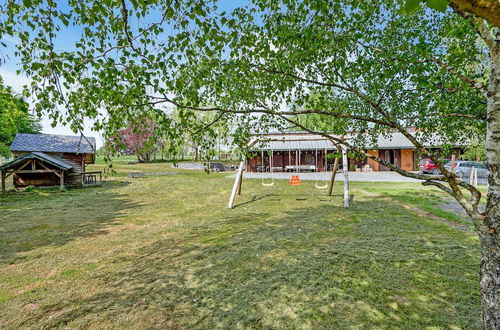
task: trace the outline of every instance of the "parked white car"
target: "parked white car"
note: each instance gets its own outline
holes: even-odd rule
[[[488,177],[488,170],[485,162],[464,161],[458,160],[455,163],[455,172],[459,178],[465,178],[469,177],[471,172],[472,168],[476,168],[478,177]],[[451,170],[451,161],[445,165],[446,170]]]

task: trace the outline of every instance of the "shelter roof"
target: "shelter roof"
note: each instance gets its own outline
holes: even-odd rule
[[[0,170],[5,170],[13,168],[27,160],[36,159],[51,165],[59,169],[68,170],[74,167],[71,164],[55,158],[42,152],[32,152],[19,157],[8,163],[0,166]]]

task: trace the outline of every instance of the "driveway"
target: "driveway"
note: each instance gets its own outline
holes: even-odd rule
[[[405,177],[395,172],[385,171],[379,172],[349,172],[349,180],[355,182],[355,181],[362,182],[420,182],[422,181]],[[329,180],[331,176],[331,172],[306,173],[308,172],[300,173],[289,173],[285,172],[271,173],[267,172],[263,173],[250,172],[252,173],[245,172],[243,175],[244,179],[259,178],[257,179],[265,178],[284,179],[289,180],[292,174],[295,175],[299,175],[300,180],[312,180],[325,181]],[[338,172],[336,176],[336,181],[343,181],[344,178],[343,173]],[[235,173],[229,177],[235,177]]]

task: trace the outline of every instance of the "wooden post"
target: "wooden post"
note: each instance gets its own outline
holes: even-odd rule
[[[238,195],[241,195],[242,183],[243,177],[241,177],[239,182],[238,189]]]
[[[315,172],[318,172],[318,168],[317,157],[317,149],[315,149]]]
[[[348,169],[348,165],[347,152],[345,147],[343,145],[342,150],[342,160],[343,164],[344,184],[344,207],[349,207],[349,186]]]
[[[456,155],[452,154],[451,159],[451,172],[454,173],[455,173],[455,167],[456,161],[455,156]]]
[[[240,183],[242,179],[243,169],[244,165],[244,161],[241,161],[239,167],[237,175],[235,179],[235,180],[230,198],[228,204],[228,208],[232,209],[237,192],[239,188]]]
[[[327,149],[324,150],[323,161],[323,172],[327,172],[328,163],[327,160]]]
[[[338,169],[339,159],[340,158],[336,157],[334,163],[333,169],[330,180],[328,190],[328,196],[331,196],[332,194],[334,184],[337,170]]]
[[[477,188],[477,169],[476,167],[472,167],[470,172],[469,183],[475,187]]]
[[[83,154],[81,166],[82,166],[82,172],[84,173],[86,172],[85,163],[86,154]],[[83,188],[84,185],[84,176],[86,175],[82,174],[80,178],[80,183]]]
[[[65,171],[63,170],[61,170],[60,179],[60,189],[64,189],[64,175]]]
[[[1,188],[2,194],[5,194],[6,191],[5,182],[6,179],[5,172],[3,169],[1,172]]]

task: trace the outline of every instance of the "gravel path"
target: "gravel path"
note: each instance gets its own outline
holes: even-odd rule
[[[355,181],[362,182],[421,182],[420,180],[404,177],[395,172],[384,171],[382,172],[349,172],[349,180],[355,182]],[[292,173],[283,172],[275,173],[256,173],[254,172],[250,173],[244,172],[243,177],[247,179],[254,178],[270,178],[288,180],[291,178]],[[299,175],[300,180],[312,180],[325,181],[329,180],[331,176],[331,172],[309,173],[305,172],[303,173],[293,173],[293,175]],[[343,181],[344,178],[343,173],[337,173],[336,181]],[[235,173],[229,176],[235,178]]]
[[[469,217],[461,205],[455,200],[451,198],[443,198],[443,203],[439,205],[442,209],[453,212],[461,216],[468,221],[471,221]],[[486,207],[486,203],[483,202],[478,205],[478,208],[480,212],[484,212]]]
[[[174,168],[184,169],[191,170],[204,170],[205,168],[204,164],[200,162],[182,162],[184,163],[171,164],[171,167]]]

